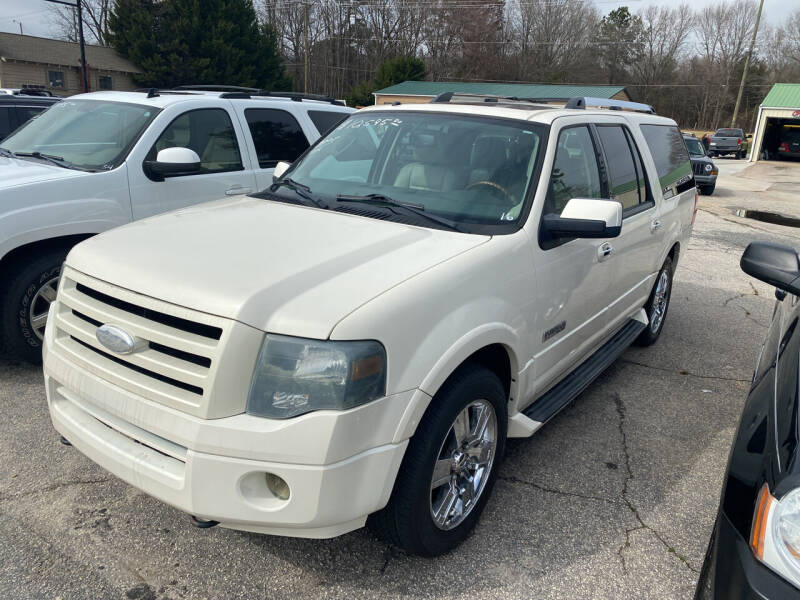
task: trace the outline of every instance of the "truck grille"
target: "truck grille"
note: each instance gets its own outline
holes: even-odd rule
[[[86,276],[66,267],[60,286],[53,319],[55,344],[70,360],[101,378],[144,398],[204,417],[211,416],[209,399],[216,380],[223,379],[229,390],[232,377],[249,382],[262,333],[230,320],[194,311],[132,292]],[[137,349],[129,354],[119,354],[103,346],[96,337],[97,328],[105,324],[114,324],[137,339]],[[219,365],[223,349],[234,336],[235,348],[246,350],[249,360],[234,360],[233,373],[220,373]],[[216,407],[231,413],[231,404],[244,406],[247,387],[237,382],[233,386],[242,397],[221,402],[227,407]]]
[[[706,163],[696,163],[692,164],[693,172],[696,175],[706,175],[706,173],[704,169]]]

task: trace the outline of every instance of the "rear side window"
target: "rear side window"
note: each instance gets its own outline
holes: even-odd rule
[[[227,111],[220,109],[200,109],[186,112],[171,122],[158,139],[148,155],[147,160],[155,160],[159,151],[173,147],[182,147],[194,150],[201,159],[201,173],[210,173],[241,170],[243,169],[237,138]]]
[[[657,172],[664,198],[668,198],[694,187],[694,183],[689,155],[680,130],[676,126],[664,125],[640,125],[641,129],[656,166]]]
[[[298,122],[290,113],[277,109],[245,109],[245,115],[254,143],[260,168],[273,168],[280,161],[294,162],[308,147],[309,143]]]
[[[11,109],[7,107],[0,107],[0,140],[6,136],[10,133],[11,129]]]
[[[608,166],[609,185],[611,199],[619,201],[622,205],[624,212],[630,212],[641,204],[648,201],[647,186],[641,160],[638,149],[627,128],[620,125],[597,125],[597,130]]]
[[[569,200],[573,198],[603,198],[596,152],[588,126],[567,127],[560,132],[543,214],[553,214],[560,215]]]
[[[317,111],[309,110],[308,114],[321,136],[323,136],[333,129],[349,115],[346,113],[330,111]]]

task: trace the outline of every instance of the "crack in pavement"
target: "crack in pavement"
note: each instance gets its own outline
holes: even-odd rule
[[[703,379],[707,379],[728,381],[750,383],[752,379],[732,378],[719,376],[701,375],[684,370],[675,371],[674,369],[664,367],[660,367],[628,359],[620,358],[618,362],[666,372],[676,374]]]
[[[36,494],[49,492],[66,487],[69,487],[81,485],[88,485],[107,482],[114,479],[111,477],[94,479],[70,481],[55,484],[16,494],[0,494],[0,502],[22,498]]]
[[[619,417],[618,425],[625,462],[625,470],[626,474],[620,496],[639,524],[635,527],[627,529],[625,534],[626,538],[624,543],[620,547],[617,552],[622,564],[623,572],[627,574],[627,567],[623,553],[625,548],[630,547],[630,534],[638,530],[644,529],[652,533],[657,540],[661,542],[667,550],[683,563],[685,567],[695,574],[699,574],[698,570],[691,566],[686,557],[678,553],[665,539],[663,535],[644,521],[637,508],[628,497],[628,484],[634,478],[632,470],[625,428],[626,413],[623,402],[619,394],[615,392],[614,399],[617,413]]]
[[[595,500],[619,505],[624,503],[617,500],[598,496],[580,494],[580,493],[561,490],[550,488],[534,482],[521,479],[514,476],[498,476],[498,479],[512,483],[516,483],[534,488],[552,494],[572,497],[576,497],[588,500]]]

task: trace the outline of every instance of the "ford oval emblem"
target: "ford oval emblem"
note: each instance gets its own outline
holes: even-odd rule
[[[97,340],[106,348],[118,354],[129,354],[134,351],[136,344],[135,337],[116,325],[105,324],[97,328],[96,333]]]

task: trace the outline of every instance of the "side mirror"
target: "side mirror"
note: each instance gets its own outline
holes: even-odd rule
[[[193,150],[181,147],[171,147],[159,151],[155,161],[145,161],[145,166],[160,182],[166,177],[170,177],[193,174],[198,172],[201,168],[201,162],[197,153]]]
[[[744,272],[779,289],[800,296],[800,258],[794,249],[787,246],[765,242],[752,242],[747,247],[741,258],[740,265]]]
[[[287,170],[291,167],[290,163],[283,161],[279,161],[274,168],[273,173],[273,181],[277,181],[281,176],[285,174]]]
[[[591,238],[606,238],[619,236],[622,224],[622,206],[620,202],[609,200],[587,199],[571,199],[564,208],[560,216],[550,215],[545,215],[543,222],[545,229],[554,237]]]

